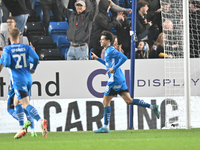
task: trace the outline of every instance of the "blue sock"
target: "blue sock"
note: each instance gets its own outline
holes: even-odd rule
[[[143,107],[147,107],[150,108],[151,105],[147,103],[142,100],[138,99],[133,99],[133,103],[131,104],[136,105]]]
[[[106,125],[110,124],[109,123],[111,112],[111,107],[109,106],[105,107],[104,108],[104,124]]]
[[[7,109],[8,113],[15,119],[18,120],[18,118],[14,109],[8,108]]]
[[[34,129],[34,122],[33,118],[29,115],[26,109],[24,109],[24,111],[27,117],[27,121],[28,119],[31,123],[30,128],[33,129]]]
[[[26,108],[27,111],[32,118],[38,121],[41,117],[39,115],[37,111],[32,105],[28,105]]]
[[[19,124],[21,126],[25,125],[24,124],[24,109],[23,111],[22,105],[18,105],[14,108],[16,108],[16,114],[18,118]]]

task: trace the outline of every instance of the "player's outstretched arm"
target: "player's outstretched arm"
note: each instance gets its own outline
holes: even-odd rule
[[[103,64],[104,65],[105,65],[105,61],[97,56],[97,55],[92,52],[90,53],[92,54],[91,57],[92,59],[97,60]]]
[[[98,58],[98,56],[92,52],[90,53],[92,54],[91,57],[92,59],[97,60]]]

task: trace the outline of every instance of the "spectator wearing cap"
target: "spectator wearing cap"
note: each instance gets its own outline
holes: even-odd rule
[[[69,24],[69,28],[67,31],[67,38],[70,42],[70,46],[67,55],[67,60],[88,60],[88,53],[89,49],[88,47],[90,32],[90,27],[92,23],[95,14],[96,4],[96,0],[91,0],[90,3],[93,7],[89,7],[92,9],[86,9],[86,5],[85,1],[81,0],[77,1],[75,4],[75,10],[71,11],[63,5],[63,0],[57,0],[57,4],[60,11],[62,12],[63,16],[67,18]]]
[[[58,8],[56,4],[56,0],[40,0],[41,7],[43,12],[43,22],[46,32],[47,36],[48,34],[48,28],[50,20],[50,11],[52,11],[54,19],[56,22],[63,21],[62,15]]]

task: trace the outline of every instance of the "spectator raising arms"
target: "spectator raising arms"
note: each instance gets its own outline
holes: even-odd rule
[[[147,21],[146,17],[148,9],[149,9],[148,7],[148,3],[144,1],[139,1],[137,4],[137,10],[136,27],[136,33],[139,41],[142,40],[148,40],[148,44],[151,45],[152,45],[154,39],[155,41],[156,39],[159,34],[159,31],[156,27],[156,29],[152,27],[153,25],[152,21]]]
[[[111,2],[107,0],[100,0],[99,5],[99,11],[95,19],[94,24],[92,31],[91,40],[90,42],[94,50],[94,53],[99,57],[100,57],[102,49],[101,45],[100,47],[100,42],[101,32],[104,30],[109,31],[114,27],[118,25],[120,20],[124,19],[123,16],[118,14],[116,18],[111,21],[109,20],[108,13],[110,8]]]
[[[60,11],[62,12],[63,16],[67,18],[68,20],[69,25],[69,29],[67,31],[67,38],[70,42],[71,45],[70,46],[67,55],[67,60],[88,60],[88,53],[89,49],[88,46],[90,34],[90,28],[89,28],[93,20],[95,14],[96,4],[96,0],[91,0],[90,2],[93,6],[91,10],[90,9],[86,9],[86,5],[85,1],[81,0],[77,1],[75,4],[76,10],[72,11],[65,7],[63,3],[63,0],[57,0],[57,4]]]
[[[131,23],[128,21],[127,16],[128,15],[127,12],[120,12],[124,18],[124,20],[121,20],[119,25],[115,27],[116,31],[117,31],[118,43],[122,45],[122,49],[124,50],[124,54],[129,58],[131,46],[131,37],[130,35]]]

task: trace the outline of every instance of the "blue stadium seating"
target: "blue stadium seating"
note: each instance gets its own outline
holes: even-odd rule
[[[67,60],[67,54],[69,47],[61,47],[60,49],[61,55],[65,58],[63,59]]]
[[[68,50],[70,45],[70,43],[67,39],[67,36],[59,36],[58,39],[57,46],[60,50],[61,52],[61,56],[62,54],[65,58],[65,60],[67,60],[67,56],[66,58]]]
[[[49,33],[49,35],[56,33],[65,33],[66,35],[66,32],[69,27],[68,23],[64,21],[65,22],[50,22],[49,25],[48,29]]]
[[[66,39],[66,33],[56,33],[51,35],[54,43],[56,43],[58,46],[58,41],[59,37],[65,37]]]

